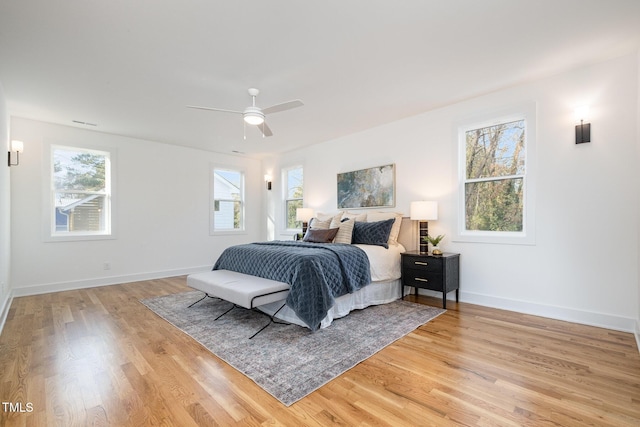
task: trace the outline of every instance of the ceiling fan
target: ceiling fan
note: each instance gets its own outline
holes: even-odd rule
[[[248,124],[258,126],[264,137],[273,136],[271,129],[266,125],[265,118],[266,115],[291,109],[305,105],[298,99],[278,104],[265,108],[261,108],[256,105],[256,97],[259,93],[259,90],[255,88],[249,88],[248,92],[252,99],[252,105],[244,109],[244,111],[240,111],[218,108],[198,106],[186,106],[189,108],[225,112],[243,115],[244,122]]]

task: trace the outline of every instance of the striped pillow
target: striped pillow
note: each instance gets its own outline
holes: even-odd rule
[[[355,223],[355,219],[351,219],[343,220],[342,222],[334,218],[331,222],[330,228],[340,228],[333,242],[334,243],[339,243],[352,244],[352,239],[353,231]]]

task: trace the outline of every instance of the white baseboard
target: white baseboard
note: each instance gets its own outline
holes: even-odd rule
[[[460,290],[459,295],[461,303],[462,302],[538,316],[592,326],[600,327],[613,330],[634,333],[639,344],[640,342],[640,325],[637,319],[579,310],[563,307],[545,305],[519,300],[510,299],[475,293]],[[442,298],[442,293],[419,289],[421,294]],[[452,291],[447,297],[448,300],[455,299],[455,295]]]
[[[636,325],[634,333],[636,341],[637,347],[640,353],[640,319],[636,321]]]
[[[209,271],[212,267],[210,265],[204,266],[153,272],[131,274],[129,275],[115,276],[66,282],[51,283],[17,287],[13,289],[13,296],[17,297],[64,291],[127,283],[148,280],[185,275],[200,272]]]
[[[1,334],[5,324],[11,304],[13,300],[13,291],[11,288],[2,302],[0,306],[0,334]]]

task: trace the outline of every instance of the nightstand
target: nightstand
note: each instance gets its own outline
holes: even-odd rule
[[[417,251],[409,251],[401,254],[402,264],[401,294],[404,299],[404,286],[410,286],[415,287],[416,296],[419,288],[442,292],[443,306],[446,310],[446,297],[448,292],[456,290],[456,303],[459,299],[459,264],[460,254],[446,252],[441,255],[434,255]]]

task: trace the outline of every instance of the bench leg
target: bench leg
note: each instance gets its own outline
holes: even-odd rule
[[[226,311],[214,319],[215,322],[217,320],[229,312],[234,308],[237,306],[234,303],[231,308]]]
[[[212,298],[216,298],[211,296],[207,293],[205,293],[205,295],[200,299],[189,305],[187,308],[190,308],[199,302],[203,300],[208,297]]]
[[[268,323],[250,337],[249,339],[253,338],[265,329],[272,323],[283,324],[287,324],[289,323],[279,322],[274,320],[275,315],[286,305],[286,301],[273,315],[269,315],[261,311],[258,311],[261,313],[270,317],[269,323]]]
[[[286,301],[273,315],[270,315],[254,308],[255,311],[269,317],[270,319],[268,323],[250,337],[249,339],[253,338],[265,329],[272,323],[273,323],[286,325],[290,323],[283,322],[279,322],[274,319],[275,315],[286,305]],[[221,300],[221,299],[210,295],[206,292],[205,295],[201,298],[188,306],[190,308],[207,297]],[[232,307],[227,310],[223,313],[216,317],[214,320],[215,321],[219,319],[226,314],[233,310],[237,305],[233,303]]]

